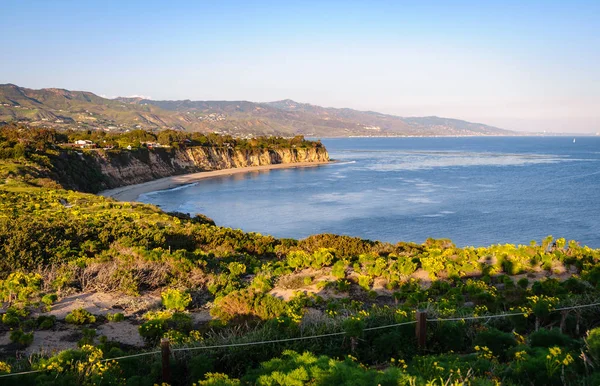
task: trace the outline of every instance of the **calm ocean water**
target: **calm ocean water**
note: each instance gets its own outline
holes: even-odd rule
[[[500,243],[529,243],[531,239],[539,240],[548,235],[577,240],[583,245],[600,249],[600,137],[577,137],[575,144],[572,137],[499,137],[495,138],[359,138],[323,140],[332,158],[340,161],[335,164],[311,168],[264,171],[217,178],[167,191],[149,193],[140,197],[140,201],[160,205],[164,210],[206,214],[220,225],[282,237],[301,238],[318,233],[335,233],[391,242],[404,241],[422,242],[429,237],[452,239],[459,246],[479,246]]]

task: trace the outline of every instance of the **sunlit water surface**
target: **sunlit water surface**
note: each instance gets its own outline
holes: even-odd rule
[[[171,190],[149,193],[140,197],[140,201],[159,205],[163,210],[206,214],[220,225],[282,237],[301,238],[318,233],[334,233],[393,242],[402,241],[422,242],[429,237],[452,239],[458,245],[486,245],[498,243],[524,243],[550,235],[576,240],[591,247],[600,248],[600,137],[578,137],[574,144],[573,138],[557,137],[518,137],[510,138],[359,138],[322,140],[331,155],[338,163],[318,167],[264,171],[214,178]]]

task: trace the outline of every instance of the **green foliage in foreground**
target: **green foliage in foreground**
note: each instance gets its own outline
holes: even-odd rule
[[[285,350],[275,357],[249,367],[237,375],[224,370],[207,354],[176,357],[171,364],[172,368],[179,370],[173,373],[173,384],[182,385],[284,385],[288,386],[303,385],[488,385],[595,385],[600,378],[600,373],[593,371],[600,362],[594,358],[593,347],[598,347],[598,329],[590,331],[585,343],[587,347],[558,345],[546,347],[536,347],[519,337],[520,342],[501,356],[486,346],[475,346],[469,354],[459,354],[451,352],[433,355],[415,356],[406,360],[392,357],[374,366],[363,365],[356,357],[349,355],[335,357],[291,350]],[[43,372],[4,379],[6,384],[42,384],[46,385],[81,384],[113,385],[124,384],[152,385],[160,381],[160,358],[151,356],[114,360],[109,359],[123,355],[122,351],[110,344],[104,344],[97,347],[86,345],[77,350],[67,350],[53,357],[39,359],[33,363],[32,368]],[[0,373],[18,372],[24,364],[0,362]]]
[[[177,377],[174,384],[290,384],[459,384],[488,385],[498,381],[504,384],[598,384],[599,355],[598,308],[582,309],[562,314],[556,308],[596,302],[600,295],[600,252],[563,239],[546,238],[540,244],[458,248],[448,240],[427,240],[424,244],[404,243],[393,244],[325,234],[301,240],[281,239],[215,226],[203,219],[168,214],[151,205],[118,202],[101,197],[62,190],[6,187],[0,194],[0,293],[6,312],[2,317],[2,328],[14,330],[14,345],[27,346],[32,329],[52,328],[58,320],[30,317],[30,308],[53,306],[58,297],[78,291],[112,291],[135,296],[147,291],[160,290],[166,310],[147,312],[138,330],[150,349],[163,337],[169,337],[174,344],[210,346],[342,332],[341,336],[281,344],[214,349],[206,356],[185,355],[174,360]],[[97,384],[153,384],[160,381],[158,358],[120,360],[114,363],[100,360],[125,355],[124,347],[106,341],[92,348],[95,336],[89,329],[80,342],[83,348],[28,362],[9,360],[6,368],[16,371],[44,368],[44,373],[25,377],[18,384],[84,384],[88,378]],[[414,336],[414,325],[369,331],[373,327],[412,321],[416,308],[427,309],[431,318],[464,317],[513,312],[526,314],[487,321],[429,323],[427,355],[419,355]],[[198,332],[186,310],[208,303],[215,320]],[[81,324],[105,322],[78,309],[66,321]],[[290,291],[287,301],[272,295],[272,289]],[[574,274],[568,280],[562,273],[569,271]]]

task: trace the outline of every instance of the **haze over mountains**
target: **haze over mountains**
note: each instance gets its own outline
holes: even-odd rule
[[[243,101],[160,101],[138,98],[123,98],[107,99],[86,91],[72,91],[54,88],[36,90],[21,87],[11,84],[0,85],[0,122],[16,121],[36,126],[47,126],[59,128],[101,129],[110,130],[144,129],[148,130],[173,129],[190,131],[217,132],[238,136],[257,135],[277,135],[286,136],[299,135],[322,137],[361,136],[437,136],[515,135],[515,132],[482,124],[447,118],[432,117],[402,117],[374,112],[322,107],[290,100],[262,103]]]

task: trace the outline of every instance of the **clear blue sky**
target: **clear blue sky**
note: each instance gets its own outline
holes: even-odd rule
[[[89,91],[106,96],[144,95],[156,99],[225,100],[269,101],[287,98],[325,106],[367,109],[407,116],[438,115],[483,122],[511,129],[592,132],[600,131],[600,0],[588,1],[302,1],[52,1],[0,0],[1,24],[0,83],[12,83],[31,88],[54,87]]]

